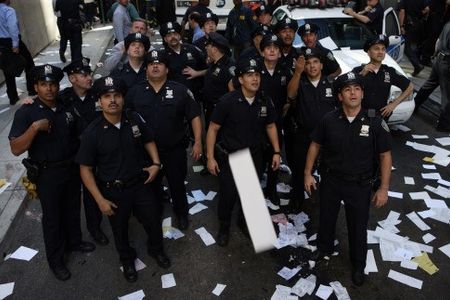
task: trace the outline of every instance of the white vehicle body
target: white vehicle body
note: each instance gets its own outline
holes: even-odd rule
[[[344,38],[341,45],[336,41],[337,47],[330,48],[341,68],[343,73],[350,72],[353,68],[369,62],[369,58],[366,52],[362,51],[364,42],[371,33],[368,30],[362,23],[358,22],[352,17],[347,15],[342,12],[343,8],[341,7],[322,9],[298,8],[291,8],[287,6],[281,6],[273,13],[273,24],[287,17],[297,21],[301,26],[307,20],[319,26],[318,38],[321,39],[330,36],[323,31],[336,31],[340,23],[342,24],[342,32],[340,32]],[[389,37],[390,45],[383,63],[394,68],[402,75],[407,76],[397,62],[403,57],[404,41],[400,34],[400,28],[397,16],[391,7],[384,11],[383,33]],[[406,122],[411,116],[415,108],[414,97],[411,95],[396,107],[388,122],[390,124],[398,124]],[[389,101],[391,101],[401,94],[401,90],[397,86],[392,86]],[[294,47],[298,48],[304,45],[297,33],[294,43]],[[349,43],[344,46],[343,43]]]

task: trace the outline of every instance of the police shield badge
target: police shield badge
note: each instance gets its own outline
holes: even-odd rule
[[[361,127],[360,134],[358,135],[368,137],[369,135],[369,125],[362,125]]]

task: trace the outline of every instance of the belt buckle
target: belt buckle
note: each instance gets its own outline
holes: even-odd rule
[[[123,187],[123,181],[119,180],[114,180],[113,185],[114,187],[119,188],[119,189]]]

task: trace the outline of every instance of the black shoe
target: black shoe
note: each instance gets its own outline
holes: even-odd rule
[[[71,275],[70,271],[62,264],[56,266],[50,267],[54,275],[58,280],[63,281],[67,281],[69,278],[70,280]]]
[[[352,271],[352,282],[357,286],[362,286],[364,282],[365,278],[364,270],[360,269],[356,269]]]
[[[323,260],[327,260],[331,259],[329,257],[330,255],[318,249],[314,252],[313,252],[310,258],[310,260],[316,261],[317,262]]]
[[[219,232],[216,238],[216,243],[221,247],[226,247],[228,245],[229,239],[229,231],[219,231]]]
[[[134,262],[130,262],[126,263],[123,263],[123,274],[125,279],[129,282],[133,282],[137,281],[138,277],[138,276],[137,272],[135,268]]]
[[[443,126],[439,121],[438,123],[435,128],[437,129],[435,130],[439,132],[450,133],[450,128],[448,127]]]
[[[89,242],[81,241],[79,244],[72,246],[69,248],[70,251],[86,253],[93,252],[95,249],[96,248],[94,244]]]
[[[170,260],[163,251],[162,251],[155,253],[151,251],[150,250],[148,254],[155,259],[158,265],[162,268],[166,269],[170,267],[171,266],[171,262]]]
[[[187,229],[189,225],[189,221],[187,216],[185,216],[177,218],[177,228],[181,230],[185,230]]]
[[[60,60],[64,63],[66,63],[66,60],[65,53],[61,51],[59,52]]]
[[[412,74],[413,77],[416,77],[424,68],[425,67],[421,65],[417,68],[415,68]]]
[[[109,244],[109,240],[105,234],[103,233],[101,229],[98,229],[90,233],[95,242],[100,245],[104,246]]]

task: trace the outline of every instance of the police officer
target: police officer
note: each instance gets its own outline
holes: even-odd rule
[[[135,84],[145,81],[146,72],[145,55],[148,51],[150,47],[150,41],[147,36],[138,32],[136,33],[131,33],[126,37],[124,41],[125,47],[128,57],[128,62],[124,64],[120,64],[111,72],[110,76],[120,78],[125,82],[127,89],[131,88]]]
[[[272,17],[271,12],[268,7],[263,4],[261,5],[255,9],[255,15],[257,19],[257,22],[262,25],[270,26],[271,24]]]
[[[194,42],[193,41],[193,45],[199,48],[202,52],[202,53],[206,53],[206,48],[205,48],[208,38],[209,34],[213,32],[216,32],[218,23],[218,18],[216,14],[210,13],[206,13],[203,17],[202,22],[200,25],[205,35]]]
[[[264,94],[272,100],[277,115],[276,124],[280,148],[282,148],[283,143],[282,124],[283,124],[282,120],[285,113],[284,109],[286,104],[287,96],[287,86],[292,77],[291,70],[287,68],[281,63],[279,61],[282,45],[282,43],[278,36],[273,34],[266,34],[263,38],[260,44],[260,50],[262,53],[263,59],[261,66],[261,80],[260,89]],[[276,205],[281,204],[277,194],[276,187],[278,176],[278,170],[273,171],[271,167],[272,157],[272,151],[271,147],[265,147],[265,161],[267,164],[267,182],[265,192],[266,196]]]
[[[338,76],[342,72],[338,62],[336,60],[332,52],[321,45],[317,40],[317,33],[319,29],[317,25],[310,23],[306,23],[298,29],[298,33],[302,39],[304,43],[306,48],[316,49],[320,51],[323,58],[323,70],[322,72],[332,80]]]
[[[286,68],[290,68],[294,69],[295,60],[299,57],[297,52],[293,46],[293,44],[295,37],[295,33],[298,28],[297,22],[287,17],[287,18],[279,21],[275,26],[274,33],[278,35],[281,40],[283,44],[282,52],[281,54],[280,61]]]
[[[93,87],[97,94],[99,103],[103,111],[103,115],[92,122],[84,132],[76,160],[80,165],[81,177],[85,185],[93,196],[100,210],[109,217],[117,250],[123,267],[123,275],[128,282],[135,282],[138,277],[134,264],[137,255],[135,250],[130,246],[128,236],[128,223],[132,212],[143,226],[148,236],[147,246],[149,255],[153,257],[161,268],[167,268],[171,265],[170,261],[163,251],[163,242],[161,218],[161,206],[154,194],[151,183],[157,175],[161,165],[152,132],[142,118],[135,112],[123,110],[125,86],[121,80],[110,77],[104,77],[97,80]]]
[[[210,118],[214,108],[218,103],[220,98],[228,92],[232,83],[232,78],[234,77],[235,65],[233,60],[231,57],[231,51],[227,40],[221,35],[215,32],[209,33],[206,49],[208,57],[211,61],[211,63],[204,77],[204,84],[203,93],[205,101],[205,124],[207,129],[209,124]]]
[[[363,108],[368,109],[375,109],[376,113],[380,114],[387,120],[390,116],[395,108],[405,99],[413,93],[413,85],[408,78],[400,74],[393,68],[382,63],[386,55],[386,50],[389,45],[389,41],[387,37],[383,35],[377,35],[366,41],[364,47],[364,51],[367,52],[370,59],[370,63],[354,68],[353,72],[362,75],[364,87],[364,97],[362,101]],[[391,86],[396,86],[401,89],[402,93],[395,99],[389,100]]]
[[[126,102],[129,107],[140,113],[153,130],[161,161],[164,167],[158,175],[154,183],[157,195],[161,200],[163,195],[162,180],[164,175],[167,179],[172,198],[173,207],[176,215],[178,229],[185,230],[188,226],[188,205],[186,195],[186,190],[184,182],[187,174],[187,158],[186,149],[188,145],[187,126],[188,121],[192,128],[195,140],[191,155],[194,160],[198,160],[202,155],[200,108],[192,94],[185,86],[175,82],[167,80],[168,68],[168,59],[165,53],[154,50],[147,54],[147,81],[135,86],[127,93]]]
[[[70,41],[71,57],[72,61],[79,59],[82,59],[82,33],[83,23],[81,19],[80,12],[80,6],[84,6],[84,2],[81,0],[57,0],[55,4],[55,11],[59,11],[61,13],[61,17],[63,32],[59,33],[64,36],[66,40]],[[63,62],[65,62],[65,55],[64,57],[65,48],[60,51],[60,57]]]
[[[35,178],[30,178],[36,185],[43,212],[42,222],[47,260],[50,268],[58,280],[68,280],[71,276],[70,271],[66,268],[64,260],[65,250],[73,251],[90,252],[96,248],[93,244],[81,241],[80,216],[80,180],[77,166],[73,160],[79,145],[79,138],[80,131],[77,113],[72,107],[66,107],[57,101],[60,80],[64,77],[61,69],[48,64],[32,68],[35,89],[38,95],[31,104],[23,106],[17,110],[9,135],[11,150],[14,155],[19,156],[28,150],[28,159],[24,160],[29,176],[33,174]]]
[[[299,211],[305,199],[304,194],[304,171],[306,159],[306,155],[311,141],[310,135],[321,119],[326,113],[335,109],[337,105],[337,99],[333,93],[332,84],[322,72],[323,66],[321,53],[316,49],[307,48],[297,60],[295,72],[288,86],[288,99],[292,99],[290,104],[290,108],[295,125],[295,129],[286,140],[286,153],[288,163],[292,172],[292,187],[290,207],[295,212]]]
[[[367,241],[367,227],[372,189],[371,181],[373,174],[373,158],[375,154],[380,157],[381,175],[381,184],[372,199],[376,207],[380,207],[386,204],[387,200],[392,162],[389,128],[381,117],[370,114],[360,106],[363,95],[363,89],[361,77],[356,73],[350,72],[338,77],[334,84],[335,90],[343,107],[325,115],[312,134],[312,141],[308,151],[305,170],[305,188],[308,193],[317,188],[312,173],[313,165],[320,151],[321,155],[320,212],[318,239],[318,249],[313,256],[313,260],[318,260],[330,255],[333,251],[333,246],[337,216],[343,199],[346,214],[350,253],[350,260],[352,264],[352,280],[355,285],[360,286],[364,283],[364,271],[366,263]]]
[[[239,60],[251,60],[249,59],[261,60],[262,56],[262,53],[260,48],[260,44],[262,39],[265,35],[270,34],[272,33],[269,26],[263,25],[258,25],[252,33],[252,38],[253,44],[251,47],[244,49],[241,53],[239,57]]]
[[[59,93],[59,97],[64,105],[72,105],[80,115],[80,119],[83,124],[83,129],[89,125],[94,119],[101,115],[101,109],[98,105],[97,98],[95,92],[91,89],[92,85],[92,71],[89,62],[89,58],[85,58],[78,60],[72,62],[62,70],[67,73],[70,82],[72,86],[65,89]],[[102,214],[92,196],[83,184],[82,196],[87,228],[95,242],[101,245],[106,245],[110,242],[100,227],[102,219]]]
[[[384,10],[379,0],[367,0],[367,6],[362,11],[358,12],[354,11],[352,7],[345,7],[344,12],[359,21],[366,24],[369,28],[375,34],[382,34],[382,27],[384,14]]]
[[[168,78],[184,85],[192,91],[196,97],[196,99],[201,99],[199,94],[202,87],[203,77],[207,69],[205,55],[196,47],[187,43],[181,43],[181,37],[180,32],[181,28],[179,24],[175,22],[169,22],[161,25],[160,32],[163,38],[168,58],[167,58],[169,73]]]
[[[185,37],[185,33],[184,31],[185,27],[188,22],[189,18],[190,17],[192,13],[197,13],[203,16],[207,16],[205,15],[214,13],[208,8],[210,0],[191,0],[191,6],[187,8],[181,22],[181,27],[182,29],[181,34],[184,38]]]
[[[223,247],[227,245],[229,240],[229,231],[233,207],[238,200],[238,195],[234,181],[228,161],[228,154],[244,148],[250,148],[252,156],[258,175],[262,175],[263,153],[263,144],[267,133],[273,152],[272,169],[277,170],[280,163],[280,153],[276,125],[276,113],[271,100],[263,96],[259,92],[261,78],[260,77],[261,69],[256,60],[242,60],[238,63],[236,71],[241,87],[238,89],[223,96],[214,110],[207,134],[207,151],[208,169],[214,176],[219,176],[220,192],[220,198],[218,206],[219,230],[216,240],[218,245]],[[238,222],[239,227],[245,228],[245,221],[241,211]],[[216,140],[219,133],[220,139]]]

